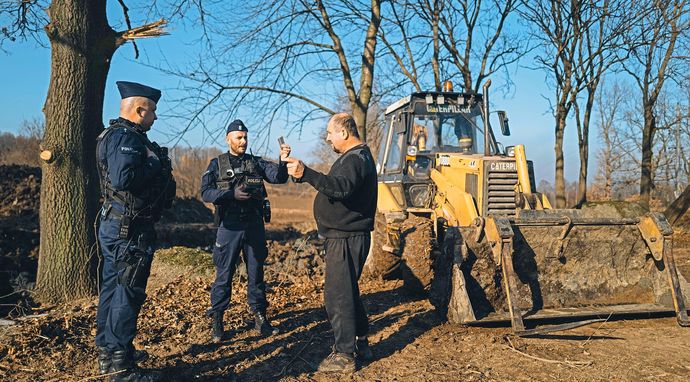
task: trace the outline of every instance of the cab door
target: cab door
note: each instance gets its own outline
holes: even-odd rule
[[[386,119],[386,129],[379,150],[379,160],[377,164],[378,178],[378,211],[383,213],[404,211],[407,205],[405,195],[403,188],[403,169],[405,162],[406,138],[408,114],[401,111],[397,111],[388,115]]]

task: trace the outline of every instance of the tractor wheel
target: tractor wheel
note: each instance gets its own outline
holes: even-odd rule
[[[380,278],[388,280],[393,279],[399,279],[401,275],[400,270],[401,259],[399,254],[383,250],[383,246],[391,244],[388,241],[388,236],[386,230],[386,221],[383,214],[377,213],[375,217],[375,228],[371,235],[371,242],[370,251],[363,272],[363,277],[374,278]]]
[[[402,223],[401,236],[402,258],[403,262],[402,271],[402,276],[405,288],[409,291],[415,294],[424,294],[428,292],[434,275],[433,264],[433,259],[436,253],[437,247],[436,240],[433,229],[433,223],[430,219],[422,217],[412,216]]]

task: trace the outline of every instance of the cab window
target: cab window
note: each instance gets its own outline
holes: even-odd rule
[[[397,114],[392,116],[389,129],[387,148],[387,153],[385,156],[384,173],[392,173],[401,171],[402,165],[403,150],[406,130],[400,114]]]

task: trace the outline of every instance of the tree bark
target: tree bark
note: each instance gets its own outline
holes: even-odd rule
[[[364,48],[362,56],[362,68],[359,93],[356,99],[352,104],[355,122],[361,139],[366,142],[366,128],[367,124],[366,119],[368,110],[372,95],[372,90],[374,78],[374,73],[376,54],[377,36],[381,21],[380,8],[380,0],[371,0],[371,11],[370,20],[366,34]]]
[[[555,184],[556,204],[556,208],[565,208],[566,206],[565,184],[564,167],[564,156],[563,152],[564,134],[566,123],[567,112],[560,105],[557,110],[556,117],[555,142]]]
[[[112,56],[116,49],[117,33],[111,29],[107,21],[105,0],[53,0],[48,10],[50,22],[45,29],[51,44],[51,71],[50,84],[44,110],[46,121],[42,150],[52,155],[41,155],[44,160],[40,204],[40,248],[36,289],[39,300],[56,303],[90,295],[95,291],[95,238],[93,225],[99,206],[99,190],[95,156],[95,141],[103,127],[102,112],[105,84]]]
[[[588,89],[587,98],[584,113],[584,117],[580,124],[582,128],[579,132],[579,143],[580,165],[578,185],[578,192],[576,202],[576,206],[580,207],[587,202],[587,184],[588,168],[589,146],[589,131],[593,107],[595,99],[596,90],[598,86],[598,80],[594,80]],[[579,111],[578,114],[578,120],[579,118]]]
[[[653,109],[653,104],[645,102],[643,106],[644,122],[641,151],[642,149],[640,188],[640,204],[644,209],[649,209],[650,198],[653,185],[653,167],[652,163],[654,134],[656,128],[655,123],[655,119]]]

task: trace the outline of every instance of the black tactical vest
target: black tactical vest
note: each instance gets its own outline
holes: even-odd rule
[[[233,156],[226,152],[222,154],[217,158],[218,164],[218,175],[216,183],[216,188],[220,190],[230,190],[238,187],[253,188],[257,190],[256,193],[260,197],[254,197],[245,201],[232,200],[216,206],[214,219],[217,225],[225,218],[237,219],[241,221],[246,220],[253,216],[259,219],[264,212],[264,201],[267,195],[257,158],[251,155],[245,154],[239,157]]]
[[[103,142],[118,128],[124,128],[134,133],[148,149],[160,155],[160,147],[151,142],[136,129],[118,120],[111,120],[110,125],[98,136],[97,140],[96,153],[101,193],[105,203],[115,201],[124,206],[126,214],[139,213],[143,216],[152,215],[159,219],[162,208],[156,208],[154,205],[161,197],[163,191],[167,194],[171,191],[174,197],[175,184],[174,180],[170,179],[165,183],[165,190],[162,190],[155,184],[153,184],[136,194],[125,190],[116,190],[108,177],[108,172],[107,161],[102,161],[100,157]],[[159,180],[154,182],[152,183],[162,183]],[[149,214],[145,209],[150,209]],[[163,208],[169,208],[169,206],[164,206]],[[173,169],[169,169],[168,173]]]

